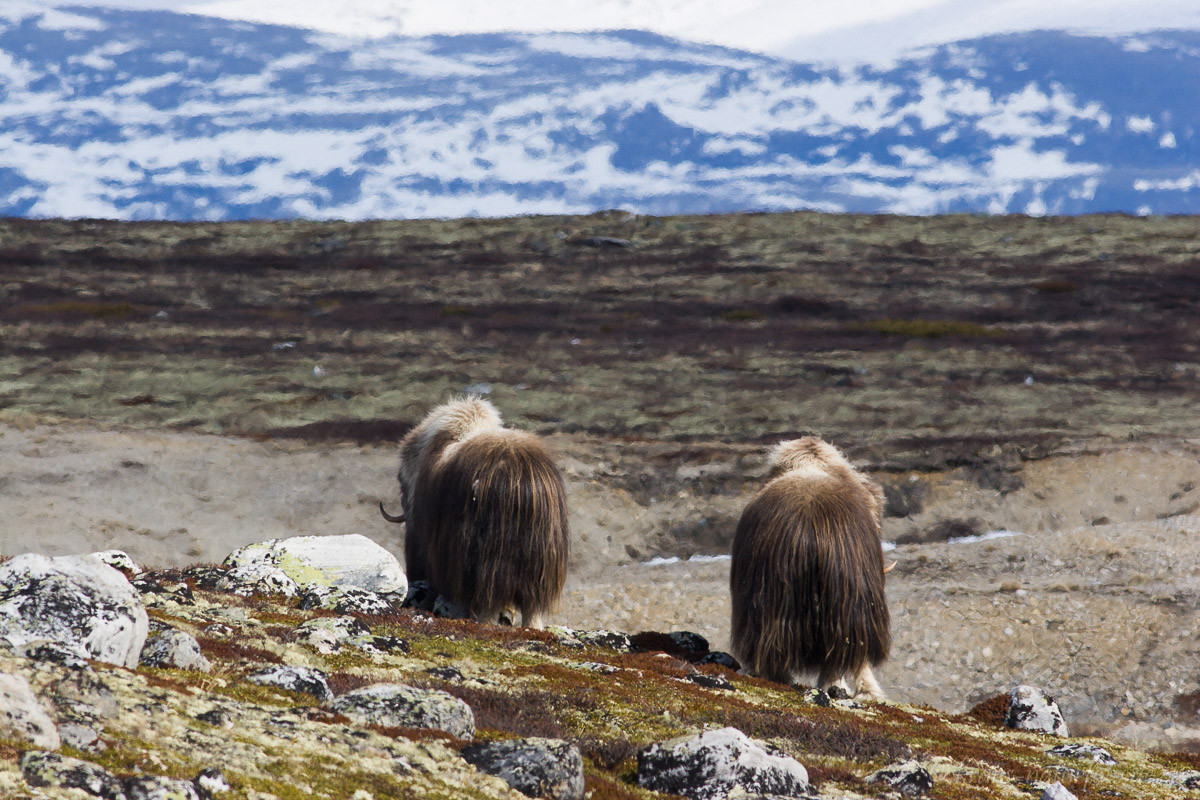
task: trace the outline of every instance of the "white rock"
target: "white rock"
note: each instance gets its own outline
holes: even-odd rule
[[[1057,704],[1041,690],[1029,685],[1020,685],[1012,690],[1005,722],[1008,727],[1020,730],[1044,733],[1062,737],[1069,736],[1067,725]]]
[[[61,745],[59,733],[54,723],[40,703],[26,680],[18,675],[0,673],[0,738],[29,742],[39,748],[47,750],[57,750]]]
[[[1046,788],[1041,796],[1041,800],[1077,800],[1077,797],[1059,782],[1055,782]]]
[[[793,758],[760,744],[734,728],[722,728],[697,735],[679,738],[645,748],[638,754],[638,782],[641,787],[667,793],[683,795],[694,800],[722,800],[736,789],[746,793],[790,797],[803,797],[808,791],[808,775],[805,767]]]
[[[238,567],[253,564],[268,564],[281,570],[301,587],[320,586],[351,587],[382,593],[406,593],[407,581],[399,561],[385,549],[365,536],[351,534],[332,536],[305,536],[271,540],[249,545],[233,552],[224,560],[227,565]]]
[[[202,654],[198,641],[188,633],[174,629],[168,629],[149,637],[140,655],[140,663],[146,666],[174,668],[207,673],[211,671],[211,662]]]
[[[148,618],[138,593],[121,572],[95,559],[77,556],[51,558],[36,554],[23,554],[0,565],[0,638],[14,648],[42,639],[66,646],[78,656],[135,668],[148,632]]]
[[[121,550],[112,549],[88,554],[88,558],[94,559],[134,576],[139,575],[143,572],[142,568],[136,564],[128,554]]]
[[[217,581],[216,589],[230,592],[243,596],[249,596],[257,594],[270,595],[278,594],[293,598],[298,592],[298,586],[294,580],[278,568],[266,563],[250,563],[229,570]]]

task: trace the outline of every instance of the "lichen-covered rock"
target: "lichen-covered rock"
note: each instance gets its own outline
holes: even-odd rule
[[[628,634],[621,632],[606,630],[573,631],[574,638],[586,645],[601,647],[628,653],[634,649],[631,638]]]
[[[691,658],[698,658],[702,657],[710,652],[709,642],[704,636],[690,631],[672,631],[668,635],[681,654]]]
[[[199,800],[199,796],[192,782],[157,776],[143,776],[128,780],[126,787],[127,800]]]
[[[638,782],[641,787],[661,792],[682,795],[695,800],[721,800],[736,788],[751,794],[775,795],[785,797],[802,797],[808,790],[808,772],[798,761],[754,740],[734,728],[721,728],[692,736],[682,737],[645,748],[638,753]]]
[[[375,684],[340,696],[327,706],[332,710],[367,724],[376,724],[388,727],[400,727],[442,730],[460,739],[471,739],[474,735],[475,725],[473,712],[465,702],[445,692],[418,688],[401,684]]]
[[[1047,750],[1048,754],[1061,756],[1070,758],[1091,760],[1095,763],[1109,766],[1118,764],[1116,760],[1109,751],[1096,745],[1083,743],[1067,743]]]
[[[1027,685],[1019,685],[1012,690],[1005,722],[1008,727],[1019,730],[1037,732],[1063,737],[1069,736],[1067,726],[1058,705],[1040,689]]]
[[[221,770],[212,767],[201,770],[194,781],[197,792],[201,800],[213,800],[219,796],[230,791],[231,787]]]
[[[541,738],[530,738],[468,745],[462,752],[463,758],[482,771],[501,778],[515,789],[530,797],[557,800],[580,800],[584,790],[583,760],[577,747],[561,740]]]
[[[300,591],[297,583],[280,569],[269,564],[261,563],[252,563],[239,566],[224,572],[216,582],[215,588],[242,596],[265,595],[281,595],[292,598]]]
[[[114,549],[89,554],[85,557],[97,560],[122,572],[129,578],[139,575],[143,572],[142,568],[134,562],[132,558],[123,551]]]
[[[21,759],[20,766],[25,781],[31,786],[45,788],[75,788],[106,800],[128,800],[121,781],[102,767],[86,761],[43,751],[27,751]]]
[[[275,686],[287,690],[312,695],[324,703],[334,698],[324,673],[312,668],[299,666],[278,666],[259,671],[247,676],[247,680],[262,685]]]
[[[24,554],[0,564],[0,641],[7,641],[10,646],[21,646],[44,639],[62,645],[79,657],[99,660],[131,668],[135,667],[148,632],[148,617],[138,594],[119,571],[95,559],[76,556],[50,558],[35,554]]]
[[[15,654],[34,661],[54,663],[73,668],[89,666],[87,660],[79,655],[76,648],[70,647],[53,641],[39,640],[12,649]]]
[[[68,723],[59,726],[59,733],[63,744],[80,751],[99,752],[105,748],[98,732],[92,726],[74,723]]]
[[[392,605],[384,595],[376,592],[353,587],[312,586],[305,590],[298,606],[304,610],[319,609],[335,611],[342,614],[357,613],[371,615],[383,614],[393,610]]]
[[[48,750],[57,750],[61,745],[60,736],[55,724],[41,704],[26,680],[20,675],[0,673],[0,738],[31,743],[37,747]]]
[[[915,797],[925,795],[932,789],[933,783],[930,773],[916,761],[909,760],[883,768],[869,776],[868,782],[881,784],[905,796]]]
[[[1184,772],[1170,773],[1169,777],[1172,782],[1179,787],[1191,790],[1200,790],[1200,771],[1189,770]]]
[[[1040,800],[1077,800],[1077,797],[1059,782],[1055,782],[1047,787],[1041,796]]]
[[[400,563],[391,553],[367,537],[357,534],[329,536],[305,536],[271,540],[249,545],[231,553],[225,560],[226,564],[236,568],[251,564],[268,564],[284,572],[301,587],[320,586],[355,588],[378,593],[398,593],[402,595],[407,591],[407,581]]]
[[[336,653],[349,639],[368,635],[371,631],[366,624],[352,616],[332,617],[318,617],[300,624],[296,629],[298,640],[324,654]]]
[[[141,665],[153,667],[172,668],[206,673],[211,671],[211,663],[202,653],[199,644],[195,638],[186,632],[174,629],[169,629],[150,635],[143,648],[140,660]]]

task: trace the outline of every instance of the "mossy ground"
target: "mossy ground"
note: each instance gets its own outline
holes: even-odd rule
[[[339,694],[372,682],[402,682],[451,692],[472,706],[481,740],[543,735],[575,742],[585,757],[587,786],[592,798],[651,798],[636,785],[636,752],[647,744],[710,727],[731,725],[800,759],[826,797],[875,796],[867,776],[890,763],[915,756],[934,774],[934,799],[1024,797],[1038,785],[1059,779],[1082,799],[1187,797],[1168,783],[1146,782],[1191,767],[1197,759],[1188,755],[1149,755],[1098,739],[1120,762],[1108,767],[1048,755],[1046,751],[1062,740],[1010,731],[996,724],[995,702],[987,701],[971,713],[953,716],[928,708],[887,704],[817,705],[799,688],[741,676],[718,665],[697,666],[664,653],[623,653],[598,647],[569,647],[549,633],[429,618],[409,611],[362,618],[377,635],[401,636],[411,645],[408,653],[371,654],[349,647],[327,656],[296,642],[281,620],[299,622],[317,615],[262,598],[247,599],[197,590],[195,606],[163,601],[154,616],[186,629],[203,630],[217,605],[236,606],[248,614],[221,646],[204,648],[214,667],[211,674],[144,668],[134,671],[94,663],[93,667],[129,711],[103,724],[104,752],[66,751],[122,775],[149,773],[189,779],[205,766],[221,766],[234,786],[233,798],[349,797],[362,790],[374,797],[493,797],[504,794],[503,786],[477,775],[454,755],[465,743],[438,732],[356,726],[344,717],[321,709],[312,697],[245,682],[244,676],[277,660],[322,668]],[[27,744],[0,741],[0,771],[12,786],[17,762]],[[728,680],[731,689],[709,689],[686,679],[698,671]],[[32,670],[34,688],[52,692],[56,667]],[[195,719],[212,708],[225,710],[225,725]]]

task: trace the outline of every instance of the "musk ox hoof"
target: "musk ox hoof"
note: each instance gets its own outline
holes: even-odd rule
[[[529,738],[518,740],[473,744],[463,749],[462,755],[465,760],[484,772],[502,778],[513,788],[530,797],[554,800],[581,800],[584,790],[584,777],[582,757],[577,747],[561,740],[541,738]]]
[[[1069,736],[1067,725],[1057,704],[1040,689],[1027,685],[1019,685],[1011,691],[1005,726],[1019,730],[1043,733],[1063,737]]]
[[[758,743],[734,728],[722,728],[649,746],[638,753],[638,783],[643,788],[666,793],[682,795],[694,800],[723,800],[737,788],[745,793],[789,797],[805,797],[809,787],[807,770],[798,761],[768,746]]]

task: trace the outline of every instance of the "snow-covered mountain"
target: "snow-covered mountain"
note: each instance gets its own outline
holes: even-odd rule
[[[1076,213],[1103,210],[1165,213],[1200,212],[1200,32],[1175,32],[1103,38],[1036,31],[940,46],[885,67],[821,67],[633,31],[583,34],[503,34],[355,39],[299,29],[157,11],[76,8],[49,11],[8,1],[0,7],[0,214],[196,219],[299,216],[329,218],[491,215],[621,207],[649,213],[798,208],[925,213],[954,210]]]

